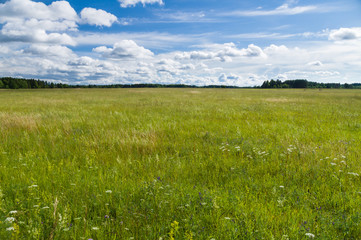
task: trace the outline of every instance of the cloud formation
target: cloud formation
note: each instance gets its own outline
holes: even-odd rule
[[[330,40],[337,41],[348,40],[352,40],[356,39],[361,38],[361,28],[339,28],[341,29],[333,30],[331,31],[329,37]]]
[[[121,7],[125,8],[129,7],[133,7],[140,3],[144,6],[143,7],[147,4],[154,4],[159,3],[157,4],[162,5],[164,4],[162,0],[118,0],[120,3]]]
[[[215,60],[225,62],[231,62],[233,57],[266,57],[266,56],[261,48],[252,44],[249,45],[248,48],[238,49],[234,43],[226,43],[221,45],[217,44],[209,46],[207,47],[209,48],[201,51],[195,51],[179,53],[174,57],[179,60],[185,59],[198,60]]]
[[[78,24],[87,24],[99,26],[111,26],[117,19],[115,16],[102,10],[98,10],[91,8],[84,8],[80,14],[81,19],[76,12],[67,1],[56,1],[48,5],[41,2],[36,2],[29,0],[10,0],[0,5],[0,24],[4,24],[3,25],[0,31],[0,42],[12,42],[35,43],[58,44],[75,46],[76,43],[69,33],[73,33],[78,31]]]
[[[56,1],[49,5],[45,5],[44,3],[40,2],[36,2],[29,0],[11,0],[0,5],[0,21],[5,22],[12,21],[18,19],[34,19],[56,21],[60,21],[64,20],[73,21],[77,21],[78,17],[76,12],[70,5],[67,1]]]
[[[103,57],[107,58],[116,59],[133,59],[148,58],[152,57],[154,54],[149,50],[141,46],[139,46],[132,40],[123,40],[119,42],[118,42],[113,45],[113,48],[108,48],[105,46],[101,46],[93,49],[94,52],[101,53]]]
[[[114,15],[107,12],[103,10],[99,10],[92,8],[85,8],[81,11],[80,15],[83,23],[86,23],[90,25],[103,26],[105,26],[110,27],[113,23],[117,21],[117,17]]]
[[[236,16],[251,17],[262,16],[283,15],[294,15],[301,14],[309,12],[313,12],[319,9],[318,8],[318,7],[314,5],[302,6],[291,7],[290,4],[286,3],[274,9],[270,10],[257,10],[239,11],[235,11],[221,14],[221,15],[226,16]]]

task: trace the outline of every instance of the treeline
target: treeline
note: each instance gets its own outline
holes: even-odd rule
[[[54,83],[40,80],[30,79],[15,78],[7,77],[2,77],[4,78],[0,78],[0,89],[28,89],[49,88],[66,88],[70,87],[69,85],[60,83]]]
[[[260,88],[341,88],[350,89],[361,88],[361,83],[356,83],[350,84],[344,83],[346,84],[334,83],[324,83],[310,82],[304,79],[288,80],[282,82],[281,80],[273,80],[273,79],[269,81],[264,81]]]
[[[5,77],[0,78],[0,89],[27,89],[50,88],[240,88],[236,86],[216,85],[201,86],[201,87],[193,85],[177,84],[166,84],[168,85],[162,84],[122,84],[100,85],[71,85],[59,83],[54,83],[40,80]]]
[[[56,83],[39,80],[7,77],[2,77],[4,78],[0,78],[0,89],[27,89],[50,88],[242,88],[237,86],[217,85],[197,86],[193,85],[177,84],[122,84],[100,85],[72,85],[60,83]],[[271,79],[263,82],[262,86],[257,86],[254,88],[335,88],[356,89],[361,89],[361,83],[346,84],[334,83],[324,83],[310,82],[304,79],[288,80],[284,81]]]

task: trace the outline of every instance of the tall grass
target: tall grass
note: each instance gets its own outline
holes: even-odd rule
[[[361,92],[356,90],[307,90],[153,89],[69,89],[65,90],[34,90],[0,91],[0,239],[310,239],[361,239],[361,169],[360,160],[361,138]]]

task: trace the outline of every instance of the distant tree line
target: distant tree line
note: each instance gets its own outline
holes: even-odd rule
[[[39,80],[7,77],[2,77],[4,78],[0,78],[0,89],[26,89],[49,88],[241,88],[236,86],[216,85],[201,86],[201,87],[193,85],[177,84],[121,84],[99,85],[71,85],[60,83],[56,83]]]
[[[270,81],[264,81],[260,88],[341,88],[350,89],[361,88],[361,83],[356,83],[350,84],[344,83],[346,84],[334,83],[326,83],[310,82],[304,79],[288,80],[283,81],[279,80],[275,80],[271,79]]]
[[[54,83],[40,80],[30,79],[15,78],[7,77],[2,77],[4,78],[0,78],[0,89],[28,89],[49,88],[68,88],[69,86],[70,85],[59,83]]]
[[[2,77],[4,78],[0,78],[0,89],[27,89],[50,88],[242,88],[237,86],[217,85],[197,86],[193,85],[177,84],[122,84],[100,85],[72,85],[60,83],[56,83],[45,81],[32,79],[28,79],[7,77]],[[271,79],[263,82],[262,86],[257,86],[254,88],[339,88],[354,89],[356,88],[361,89],[361,83],[346,84],[334,83],[324,83],[310,82],[304,79],[288,80],[284,81]]]

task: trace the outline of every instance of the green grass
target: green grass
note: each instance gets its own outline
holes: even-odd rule
[[[309,239],[308,233],[314,234],[314,239],[361,239],[361,167],[360,163],[361,135],[361,90],[328,90],[184,89],[71,89],[67,90],[32,90],[0,91],[0,239],[250,239]]]

